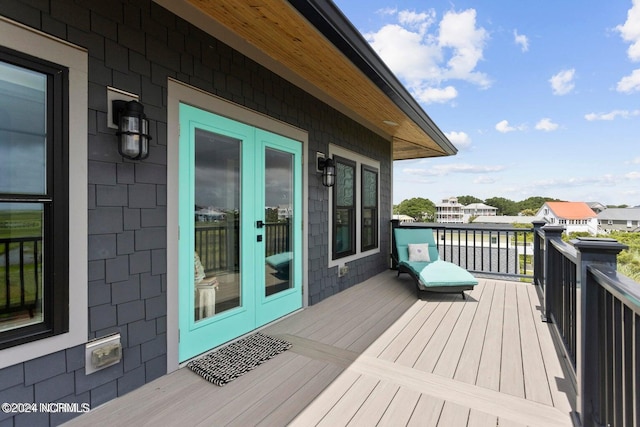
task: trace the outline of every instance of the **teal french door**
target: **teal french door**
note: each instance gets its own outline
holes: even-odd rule
[[[184,361],[244,334],[300,308],[302,303],[302,143],[294,140],[181,103],[180,108],[179,189],[179,360]]]

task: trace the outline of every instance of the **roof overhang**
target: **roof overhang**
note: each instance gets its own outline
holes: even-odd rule
[[[373,131],[393,142],[393,159],[397,160],[454,155],[457,150],[424,111],[345,16],[330,0],[258,0],[250,2],[229,0],[155,0],[155,2],[257,62]]]

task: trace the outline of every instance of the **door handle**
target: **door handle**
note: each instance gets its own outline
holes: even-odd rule
[[[264,222],[262,220],[258,220],[256,223],[256,227],[259,228],[259,229],[264,227]]]
[[[257,242],[262,242],[263,238],[263,236],[261,235],[257,235]]]

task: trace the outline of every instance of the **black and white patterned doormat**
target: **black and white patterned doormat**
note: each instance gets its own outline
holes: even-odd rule
[[[290,342],[268,336],[258,332],[194,360],[188,363],[187,367],[208,381],[219,386],[223,386],[268,360],[292,347]]]

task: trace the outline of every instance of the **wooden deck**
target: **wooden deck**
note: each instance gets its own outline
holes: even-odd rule
[[[413,286],[406,275],[396,278],[394,272],[388,271],[264,329],[265,333],[287,339],[294,345],[291,349],[223,387],[212,385],[187,369],[180,369],[71,421],[67,425],[178,425],[183,427],[232,425],[295,426],[468,426],[572,426],[570,416],[573,388],[556,351],[548,325],[541,321],[536,290],[531,284],[483,279],[464,301],[460,296],[430,294],[418,301]]]

